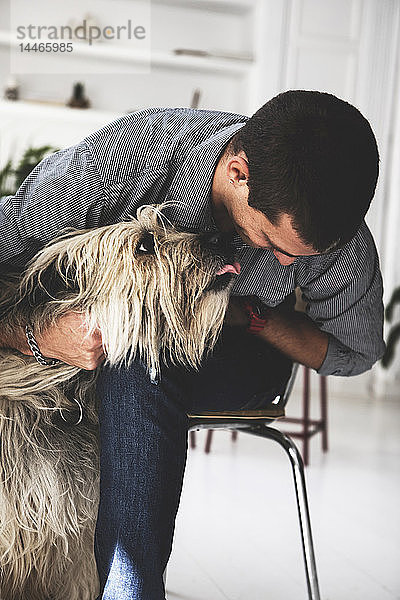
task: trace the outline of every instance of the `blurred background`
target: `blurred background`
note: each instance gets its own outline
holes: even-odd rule
[[[12,31],[15,21],[8,0],[0,1],[0,170],[11,160],[13,169],[26,149],[47,146],[62,148],[77,142],[90,132],[124,113],[155,106],[187,106],[235,112],[250,115],[268,99],[287,89],[311,89],[331,92],[357,106],[370,121],[377,137],[381,159],[381,173],[377,192],[367,218],[379,251],[385,286],[385,305],[400,284],[400,6],[399,0],[152,0],[148,2],[126,0],[124,17],[148,14],[147,35],[149,56],[143,56],[123,40],[94,43],[90,53],[78,41],[72,54],[55,58],[39,72],[14,72],[11,65],[20,49]],[[396,491],[389,486],[398,473],[399,446],[393,445],[397,433],[400,372],[400,344],[388,369],[377,364],[369,373],[350,379],[329,378],[330,408],[337,425],[336,449],[344,462],[358,453],[347,439],[341,446],[344,414],[352,424],[349,435],[358,429],[377,433],[374,443],[367,435],[360,443],[374,463],[376,479],[367,482],[366,495],[370,488],[384,485],[377,474],[387,458],[392,468],[387,474],[385,493]],[[393,570],[379,574],[381,586],[376,587],[366,578],[351,594],[333,587],[331,598],[358,598],[380,600],[400,597],[400,584],[394,569],[396,553],[390,543],[385,549],[392,554],[386,565]],[[92,25],[104,25],[104,17],[94,2],[86,3],[64,3],[63,20],[69,15],[71,24],[85,20]],[[384,506],[386,496],[380,496],[360,524],[360,533]],[[400,308],[397,304],[386,327],[386,338],[391,329],[400,334]],[[32,22],[41,23],[40,4],[31,2],[28,15]],[[224,595],[214,590],[212,598],[250,598],[232,591]],[[105,3],[115,13],[121,5],[109,0]],[[368,568],[373,570],[376,563],[372,552]],[[369,542],[375,547],[382,542],[379,536]],[[354,561],[360,546],[358,541],[354,548]],[[349,401],[355,409],[349,414]],[[189,560],[182,552],[181,561]],[[397,516],[392,523],[399,525]]]

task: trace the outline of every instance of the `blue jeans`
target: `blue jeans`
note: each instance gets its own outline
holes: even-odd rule
[[[186,460],[188,412],[198,410],[214,410],[264,407],[283,392],[291,371],[292,362],[260,339],[235,329],[226,327],[212,355],[204,360],[199,373],[179,367],[163,365],[160,381],[156,384],[152,383],[142,363],[138,359],[127,369],[103,368],[98,383],[101,450],[100,502],[95,537],[95,553],[102,593],[99,597],[105,600],[165,600],[163,574],[171,551],[175,520],[179,502]]]

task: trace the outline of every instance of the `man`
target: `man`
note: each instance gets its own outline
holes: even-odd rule
[[[355,108],[331,95],[317,92],[289,91],[269,101],[250,119],[234,114],[184,109],[152,109],[128,115],[89,136],[80,144],[50,156],[36,168],[13,197],[5,198],[0,206],[0,261],[9,267],[21,266],[46,242],[55,237],[64,227],[92,227],[126,219],[142,204],[174,201],[168,218],[189,229],[232,232],[241,271],[234,288],[228,324],[213,356],[204,362],[199,374],[165,367],[159,385],[153,385],[139,360],[126,370],[102,369],[99,379],[101,446],[101,498],[97,525],[95,549],[104,600],[119,599],[162,600],[165,596],[162,575],[169,556],[186,457],[186,413],[195,407],[211,409],[266,406],[285,387],[292,359],[315,369],[321,374],[352,375],[368,370],[383,353],[382,326],[382,283],[374,241],[363,219],[374,194],[378,173],[378,151],[370,125]],[[85,339],[79,315],[71,313],[37,339],[42,355],[92,370],[104,360],[100,336]],[[247,333],[249,317],[237,296],[257,296],[266,307],[263,326],[254,336]],[[288,299],[298,285],[307,304],[307,316],[288,309]],[[16,331],[13,339],[0,339],[0,343],[30,353],[22,331]]]

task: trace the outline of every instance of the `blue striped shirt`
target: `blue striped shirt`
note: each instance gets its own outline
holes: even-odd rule
[[[129,219],[141,204],[173,201],[168,217],[180,226],[203,231],[216,229],[211,210],[211,189],[214,170],[222,152],[231,138],[245,123],[247,118],[240,115],[207,110],[153,108],[124,116],[85,138],[82,142],[45,158],[27,178],[15,195],[0,199],[0,263],[22,266],[40,248],[59,234],[64,227],[89,228]],[[278,306],[298,285],[307,303],[307,313],[320,329],[329,334],[328,353],[318,373],[348,376],[358,374],[370,368],[384,352],[383,331],[382,281],[377,253],[371,233],[364,222],[354,238],[341,249],[325,255],[297,257],[292,265],[282,266],[270,250],[252,248],[245,245],[238,235],[234,240],[238,259],[242,268],[233,290],[236,295],[257,295],[268,307]]]

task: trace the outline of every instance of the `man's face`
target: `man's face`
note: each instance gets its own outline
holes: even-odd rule
[[[273,225],[264,214],[242,202],[232,202],[228,209],[231,220],[237,232],[245,243],[251,247],[269,249],[271,250],[281,265],[285,266],[292,264],[297,256],[307,256],[319,254],[315,249],[303,243],[292,225],[291,217],[287,214],[283,213],[277,225]]]
[[[298,256],[308,256],[318,254],[313,247],[307,245],[302,241],[292,225],[292,220],[289,214],[283,212],[276,226],[272,224],[263,213],[249,206],[248,202],[249,194],[248,182],[249,176],[248,158],[242,149],[238,154],[232,155],[228,153],[221,158],[214,173],[212,192],[212,200],[215,218],[217,215],[217,224],[222,231],[231,231],[233,227],[246,244],[252,247],[270,249],[280,263],[285,266],[293,263]]]

